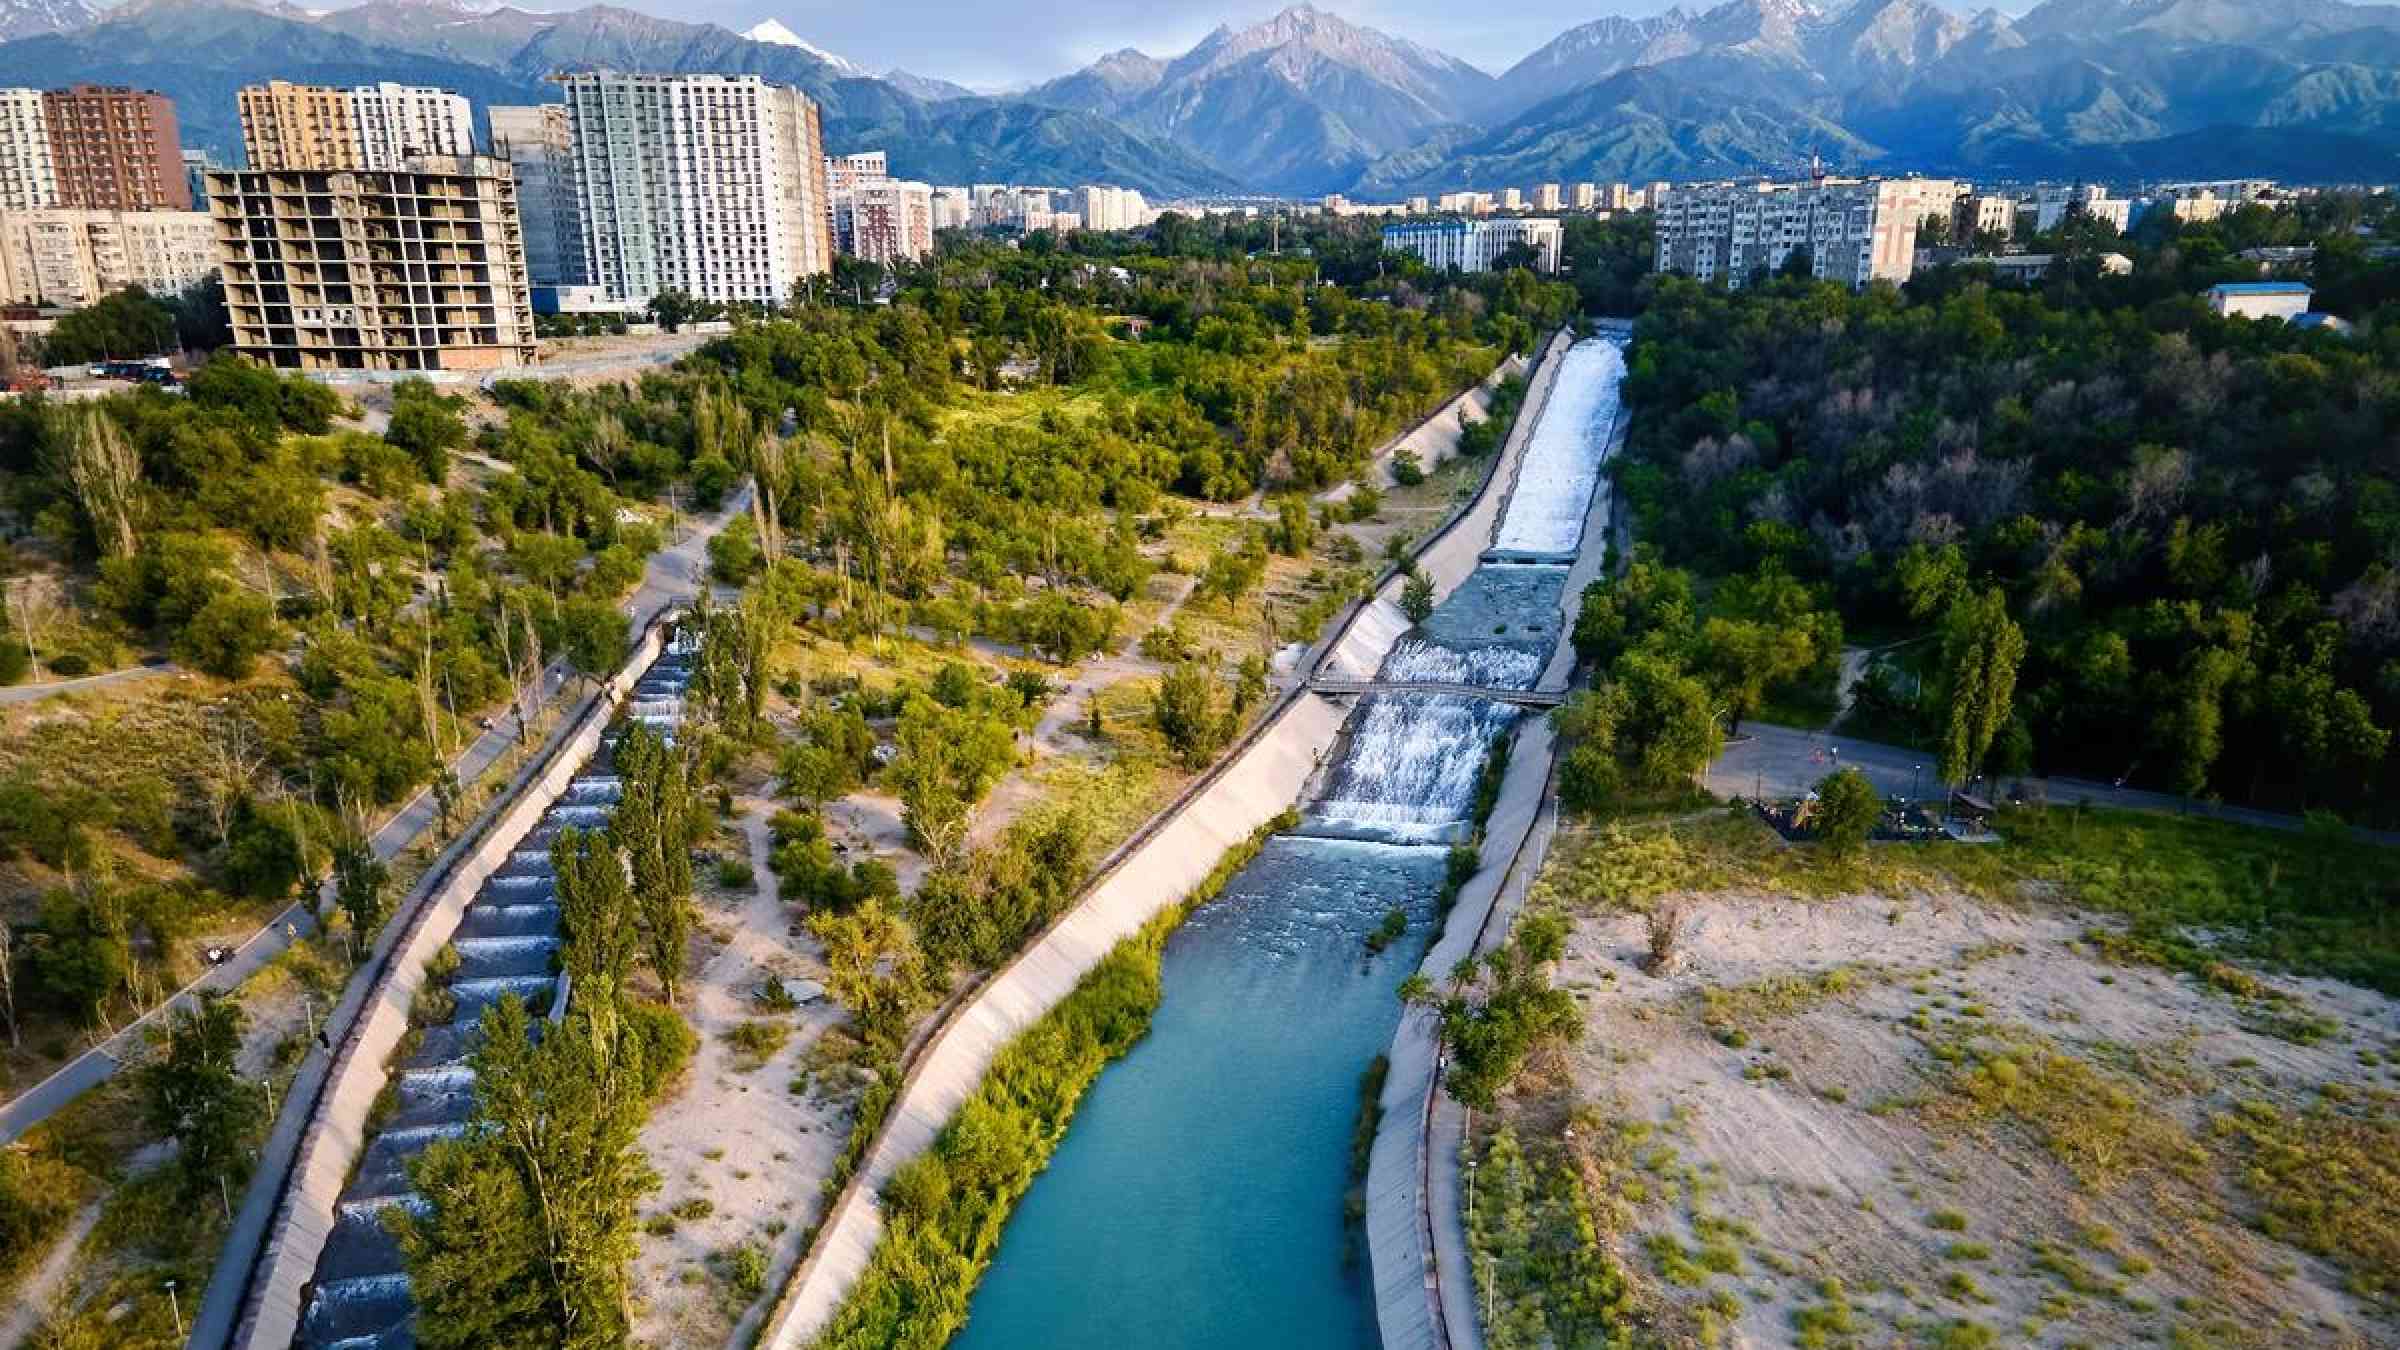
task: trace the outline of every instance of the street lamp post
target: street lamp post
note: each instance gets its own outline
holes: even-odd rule
[[[177,1281],[171,1279],[164,1281],[164,1288],[169,1297],[175,1323],[177,1340],[182,1340],[185,1335],[184,1326],[180,1314],[179,1298],[176,1293]]]

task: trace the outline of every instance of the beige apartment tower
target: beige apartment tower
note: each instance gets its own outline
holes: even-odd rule
[[[220,171],[209,174],[208,195],[224,289],[237,351],[286,369],[388,371],[479,370],[528,364],[534,357],[535,335],[514,183],[506,163],[487,157],[425,156],[390,170],[306,169]]]
[[[253,169],[302,170],[362,168],[353,108],[345,90],[276,80],[264,85],[242,87],[237,95],[246,167]]]

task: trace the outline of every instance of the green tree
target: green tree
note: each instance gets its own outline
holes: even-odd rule
[[[92,305],[62,315],[44,341],[45,358],[52,365],[81,364],[111,358],[142,358],[171,352],[176,346],[175,312],[137,286],[107,295]]]
[[[1884,800],[1865,776],[1853,767],[1824,776],[1814,786],[1817,801],[1810,825],[1815,836],[1830,853],[1843,857],[1856,852],[1867,840],[1883,819]]]
[[[1452,1096],[1463,1104],[1489,1110],[1496,1104],[1498,1094],[1512,1081],[1527,1055],[1540,1044],[1577,1039],[1583,1020],[1572,992],[1550,986],[1546,968],[1562,954],[1567,927],[1562,916],[1533,912],[1520,921],[1515,936],[1481,962],[1481,989],[1462,989],[1438,1004],[1443,1040],[1453,1059],[1443,1081]]]
[[[605,1033],[613,1035],[614,1010],[622,998],[642,938],[623,857],[605,833],[568,828],[561,831],[551,845],[554,882],[562,932],[561,964],[571,982],[570,1006],[592,1008]]]
[[[1231,733],[1231,720],[1220,696],[1220,680],[1210,668],[1199,661],[1184,661],[1162,675],[1152,703],[1152,721],[1178,759],[1189,768],[1201,768],[1225,745]]]
[[[562,604],[559,615],[565,655],[578,674],[595,682],[613,674],[626,660],[630,645],[626,617],[607,599],[579,595]]]
[[[635,1204],[657,1182],[637,1146],[653,1083],[643,1064],[642,1041],[619,1032],[579,987],[566,1022],[534,1041],[531,1015],[513,995],[486,1011],[470,1062],[475,1072],[476,1109],[465,1135],[430,1147],[412,1169],[427,1207],[421,1215],[397,1209],[389,1217],[418,1292],[417,1339],[430,1347],[549,1346],[591,1350],[623,1344],[629,1331],[626,1269],[636,1253]]]
[[[1978,595],[1968,594],[1953,602],[1943,624],[1943,701],[1949,710],[1941,745],[1940,771],[1944,781],[1956,787],[1976,775],[2011,712],[2018,669],[2027,648],[2024,633],[2008,615],[2005,593],[1995,586]]]
[[[217,591],[174,636],[171,646],[179,658],[204,671],[226,679],[247,678],[258,658],[274,648],[283,638],[271,604],[264,598],[246,590],[230,587]]]
[[[468,432],[458,413],[459,399],[438,393],[425,379],[408,379],[395,386],[393,393],[394,405],[384,440],[408,453],[429,483],[440,485],[446,477],[449,453],[466,443]]]
[[[263,1111],[263,1098],[241,1077],[238,1060],[245,1017],[237,1002],[213,991],[202,995],[196,1007],[176,1007],[170,1018],[166,1055],[141,1069],[139,1083],[150,1128],[177,1141],[176,1165],[190,1195],[215,1189],[220,1177],[229,1185],[239,1184],[251,1137]]]
[[[670,750],[656,733],[636,724],[619,743],[618,765],[626,786],[608,825],[610,836],[629,862],[633,911],[639,915],[648,961],[672,1007],[688,947],[693,915],[688,899],[691,882],[689,846],[696,812],[684,758]]]
[[[371,942],[388,918],[391,908],[389,893],[389,867],[375,855],[364,836],[347,832],[333,854],[337,902],[361,942]]]
[[[1422,625],[1436,608],[1435,589],[1431,578],[1420,570],[1411,569],[1404,586],[1398,606],[1413,625]]]
[[[895,733],[896,754],[882,776],[900,798],[911,835],[938,860],[947,860],[963,845],[967,814],[1015,760],[1014,732],[1006,721],[977,709],[951,709],[920,693],[905,703]]]

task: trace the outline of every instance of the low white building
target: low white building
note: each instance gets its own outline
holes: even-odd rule
[[[2205,294],[2212,312],[2220,316],[2293,321],[2309,311],[2313,289],[2301,282],[2277,281],[2273,282],[2225,283],[2214,286]]]
[[[2054,254],[1979,255],[1965,260],[1990,267],[2003,278],[2024,282],[2035,282],[2044,278],[2058,259]],[[2098,255],[2097,260],[2102,275],[2129,275],[2133,269],[2132,260],[2124,255],[2112,252]]]

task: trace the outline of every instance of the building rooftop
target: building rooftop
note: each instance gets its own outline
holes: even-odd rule
[[[2243,295],[2313,295],[2313,289],[2305,283],[2284,281],[2269,282],[2221,283],[2210,288],[2210,294]]]

